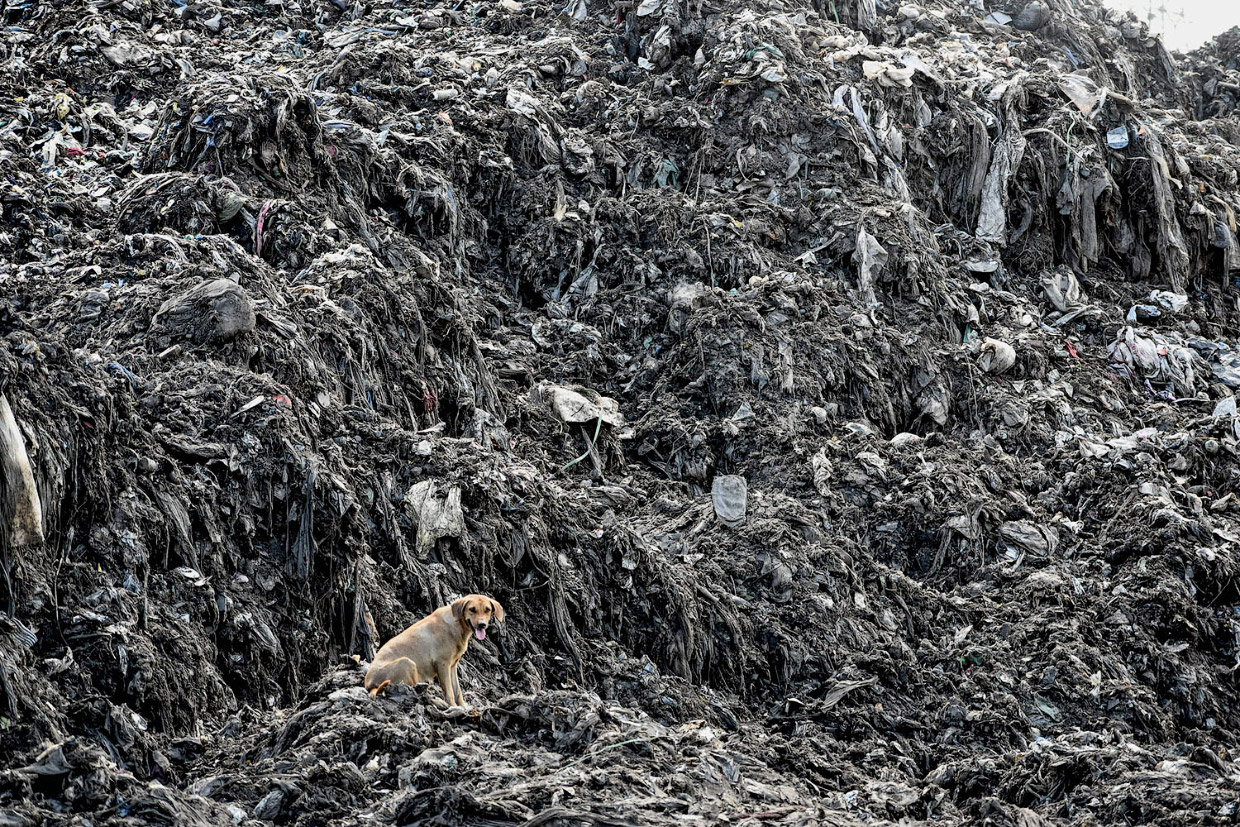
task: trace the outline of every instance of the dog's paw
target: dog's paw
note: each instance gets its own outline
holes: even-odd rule
[[[470,712],[466,707],[458,706],[446,706],[438,709],[433,708],[428,709],[428,714],[433,720],[444,721],[459,721],[470,717]]]

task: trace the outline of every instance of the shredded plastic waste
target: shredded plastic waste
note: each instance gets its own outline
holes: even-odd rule
[[[735,3],[215,1],[0,2],[0,825],[577,825],[1224,824],[1236,821],[1240,640],[1240,301],[1240,29],[1189,55],[1171,55],[1140,21],[1086,0]],[[361,676],[380,644],[435,608],[474,591],[502,601],[507,619],[461,660],[464,709],[422,684],[370,698]]]

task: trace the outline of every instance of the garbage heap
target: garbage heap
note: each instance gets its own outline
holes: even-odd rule
[[[1240,30],[1188,56],[1171,56],[1143,25],[1088,0],[695,2],[688,0],[421,2],[186,0],[76,3],[3,0],[0,59],[0,824],[598,824],[1219,824],[1235,819],[1240,633],[1239,293]],[[447,708],[433,686],[366,697],[361,668],[386,638],[465,592],[490,593],[507,609],[504,630],[472,645],[461,669],[470,710]]]

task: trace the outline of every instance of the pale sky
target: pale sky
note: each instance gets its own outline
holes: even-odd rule
[[[1240,2],[1236,0],[1103,0],[1106,5],[1119,10],[1132,10],[1138,18],[1147,22],[1152,33],[1162,34],[1165,45],[1171,50],[1190,51],[1216,35],[1234,26],[1240,25]],[[1152,12],[1152,20],[1148,15]]]

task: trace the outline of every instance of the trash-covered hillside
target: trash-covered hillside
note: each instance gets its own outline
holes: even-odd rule
[[[0,825],[568,825],[1227,824],[1237,818],[1240,638],[1240,332],[1240,31],[1174,58],[1140,24],[1086,0],[637,1],[2,0],[0,13]],[[446,706],[437,686],[366,696],[362,669],[382,642],[435,608],[471,591],[502,601],[507,621],[461,662],[467,709]]]

